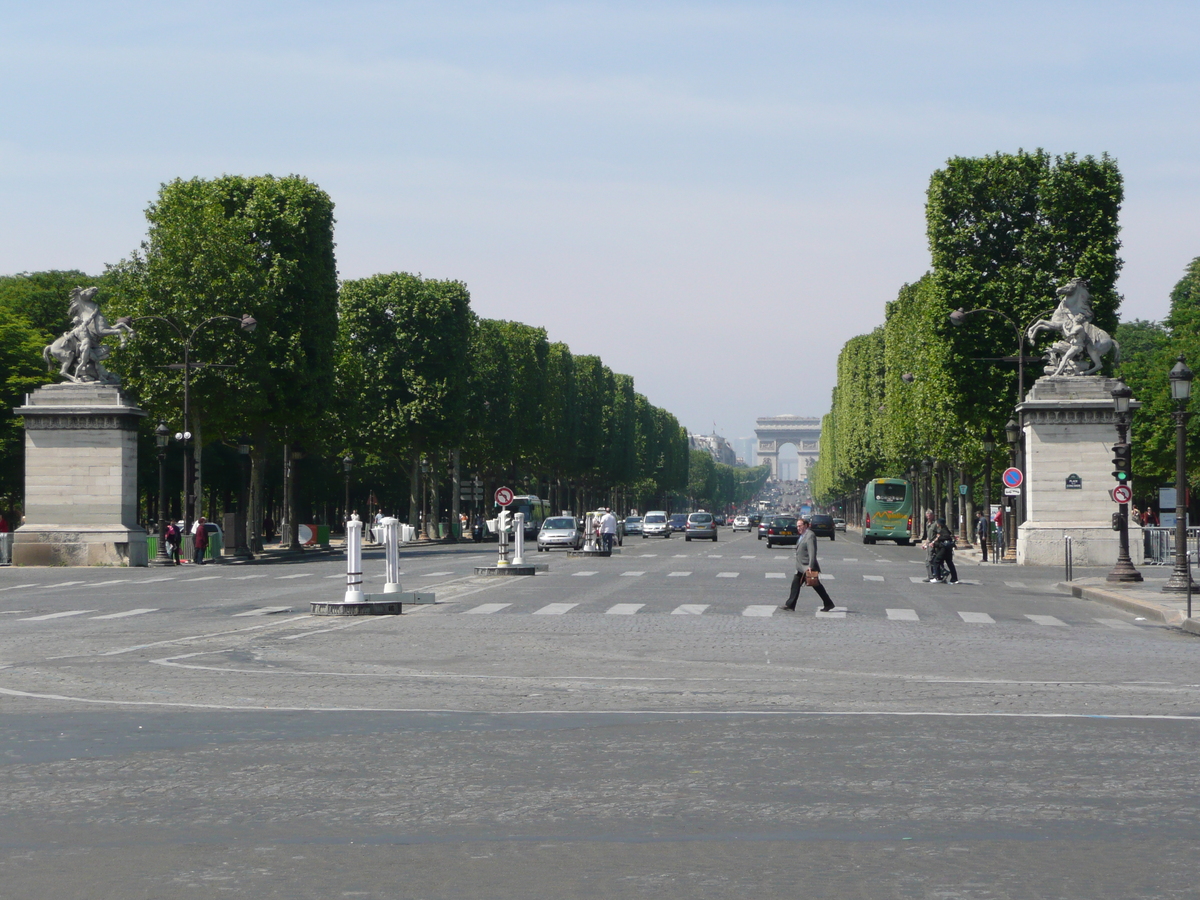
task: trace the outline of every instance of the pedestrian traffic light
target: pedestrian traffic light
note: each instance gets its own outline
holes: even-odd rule
[[[1129,482],[1131,471],[1131,443],[1120,443],[1113,446],[1113,463],[1114,467],[1113,476],[1121,485]]]

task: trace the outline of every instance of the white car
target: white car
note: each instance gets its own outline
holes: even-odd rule
[[[749,533],[752,528],[749,517],[744,515],[739,515],[734,518],[732,527],[732,531],[735,532],[743,530]]]
[[[537,552],[546,552],[553,548],[580,549],[583,542],[583,535],[577,519],[572,516],[559,516],[548,518],[544,520],[537,535]]]
[[[642,539],[653,536],[657,537],[670,538],[671,530],[669,519],[665,511],[649,511],[642,519]]]

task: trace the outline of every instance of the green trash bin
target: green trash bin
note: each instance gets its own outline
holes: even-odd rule
[[[207,560],[220,559],[223,544],[223,535],[219,532],[211,532],[209,535],[209,541],[205,558]]]

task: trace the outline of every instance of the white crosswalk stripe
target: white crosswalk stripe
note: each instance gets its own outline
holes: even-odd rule
[[[507,608],[511,606],[511,603],[487,603],[464,611],[464,614],[492,614]]]
[[[835,608],[827,612],[825,611],[817,610],[814,615],[818,618],[845,619],[847,610],[844,608]]]
[[[783,579],[787,577],[786,573],[773,572],[765,573],[765,578],[770,579]]]
[[[911,609],[898,609],[886,608],[887,619],[897,621],[919,621],[919,617],[915,610]]]
[[[622,573],[621,577],[639,577],[645,575],[645,571],[627,571]]]
[[[707,604],[683,604],[672,610],[672,615],[701,615],[709,608]]]
[[[1013,588],[1023,589],[1027,588],[1026,582],[1018,581],[1005,581],[1006,586]]]
[[[277,576],[275,577],[280,580],[287,579],[293,579],[305,577],[309,577],[312,573],[296,573],[296,574]]]
[[[96,612],[96,610],[72,610],[29,617],[23,617],[18,621],[42,621],[75,616]]]
[[[757,557],[753,555],[744,555],[740,557],[743,559],[756,559]]]
[[[929,578],[924,576],[909,576],[910,582],[915,583],[929,583]]]
[[[645,604],[621,603],[613,606],[606,610],[606,614],[615,615],[632,615],[636,613],[645,606]]]
[[[116,613],[90,617],[94,620],[101,620],[122,618],[150,613],[158,611],[158,608],[139,608]]]
[[[578,603],[573,603],[555,602],[534,611],[534,615],[561,615],[566,613],[578,605]]]
[[[448,576],[454,574],[453,572],[445,571],[440,571],[436,572],[432,572],[428,573],[418,574],[417,577],[437,577]]]
[[[595,571],[581,571],[579,572],[573,573],[573,577],[587,577],[596,575],[598,573]]]
[[[1053,616],[1047,615],[1042,615],[1026,614],[1026,617],[1037,624],[1047,626],[1054,626],[1067,627],[1067,623]]]
[[[717,578],[738,578],[740,573],[736,572],[721,572],[716,575]]]
[[[658,554],[648,554],[642,553],[644,554],[640,554],[639,558],[656,558]]]
[[[958,614],[963,621],[970,624],[995,624],[995,621],[989,614],[976,612],[967,612],[959,611]]]
[[[845,562],[859,562],[858,558],[843,558],[842,561]]]
[[[1138,626],[1124,620],[1108,618],[1096,618],[1097,622],[1110,628],[1128,630],[1138,630]]]
[[[682,572],[672,572],[668,573],[667,577],[687,577],[693,574],[689,571],[684,571]]]
[[[278,606],[276,607],[267,607],[259,608],[235,614],[234,617],[249,617],[273,615],[281,613],[290,612],[292,608],[285,606]]]
[[[867,581],[884,582],[884,576],[874,575],[862,575],[863,579]]]
[[[769,617],[774,614],[776,607],[773,605],[752,605],[745,608],[742,612],[742,616],[749,617]]]

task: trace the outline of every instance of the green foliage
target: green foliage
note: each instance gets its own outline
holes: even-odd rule
[[[103,280],[76,270],[51,270],[0,277],[0,306],[25,319],[42,337],[43,345],[49,343],[71,328],[68,312],[70,291],[76,287],[100,285]],[[98,297],[103,307],[104,294],[103,289]]]
[[[41,356],[45,341],[45,334],[4,304],[0,302],[0,408],[5,412],[0,417],[0,511],[13,506],[16,499],[22,496],[24,484],[24,432],[21,419],[11,414],[12,409],[22,404],[25,393],[50,380]]]

